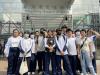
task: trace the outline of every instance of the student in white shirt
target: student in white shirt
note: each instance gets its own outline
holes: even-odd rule
[[[73,31],[71,29],[67,29],[67,38],[68,36],[67,41],[67,46],[69,54],[68,55],[71,66],[73,73],[73,75],[77,75],[76,70],[76,65],[77,61],[76,58],[77,54],[76,45],[76,39],[77,38],[73,37]]]
[[[34,33],[33,31],[30,35],[31,40],[32,38],[33,44],[32,49],[31,54],[32,52],[31,56],[31,60],[30,65],[31,74],[34,75],[36,70],[36,53],[35,44]]]
[[[81,30],[81,38],[80,51],[78,51],[78,55],[81,61],[82,71],[83,75],[87,75],[86,69],[87,65],[90,71],[91,75],[96,75],[96,74],[93,67],[92,62],[93,55],[91,47],[92,45],[92,40],[86,37],[86,32],[83,28],[83,30]]]
[[[61,35],[62,30],[61,29],[57,29],[57,36],[55,37],[56,47],[56,56],[57,70],[57,75],[62,75],[61,63],[61,59],[63,61],[63,65],[65,72],[66,70],[66,75],[73,75],[73,74],[70,64],[68,57],[68,51],[66,46],[67,40],[64,36]]]
[[[93,43],[92,47],[91,45],[92,49],[94,59],[93,57],[92,62],[95,72],[96,73],[97,73],[96,60],[96,50],[95,43],[94,43],[98,37],[99,38],[100,38],[100,34],[97,32],[91,29],[90,28],[87,32],[87,37],[91,39]]]
[[[7,43],[6,43],[4,52],[6,56],[8,59],[8,64],[7,75],[12,75],[16,73],[16,69],[18,60],[19,54],[20,51],[18,47],[19,47],[19,45],[21,38],[19,35],[19,31],[16,29],[13,30],[13,35],[9,38],[8,39]]]
[[[25,58],[26,58],[28,68],[28,72],[23,75],[30,75],[30,65],[31,57],[31,53],[33,49],[33,42],[31,38],[29,38],[30,33],[27,31],[28,32],[24,32],[23,38],[21,39],[19,47],[20,49],[19,62],[17,68],[18,66],[17,70],[19,73],[18,69],[19,71],[21,63],[24,57]],[[17,74],[18,74],[18,73],[17,72]]]

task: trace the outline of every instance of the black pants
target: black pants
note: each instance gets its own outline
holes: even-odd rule
[[[38,72],[43,71],[45,66],[44,67],[45,63],[44,65],[45,61],[44,58],[45,52],[43,51],[41,52],[37,52],[36,61],[37,59],[38,65],[38,69],[39,67]]]
[[[50,75],[50,69],[49,71],[50,61],[51,63],[52,71],[52,75],[56,75],[56,56],[54,52],[45,52],[45,63],[44,74],[42,75]]]
[[[77,62],[76,69],[79,70],[82,74],[82,70],[80,60],[77,55],[76,58]]]
[[[68,55],[69,60],[70,62],[71,68],[73,72],[73,75],[77,75],[76,70],[76,55]]]
[[[36,54],[34,52],[31,57],[30,66],[30,72],[35,72],[36,70]]]
[[[7,75],[11,75],[16,73],[17,64],[19,55],[19,48],[10,48],[8,59],[8,64]]]
[[[19,68],[20,70],[21,63],[23,59],[23,57],[19,57],[18,64],[17,63],[17,68],[16,75],[20,75],[19,72]],[[30,57],[26,57],[27,65],[28,67],[28,72],[27,73],[23,74],[25,75],[29,75],[28,74],[29,71],[30,73],[30,64],[31,58]]]

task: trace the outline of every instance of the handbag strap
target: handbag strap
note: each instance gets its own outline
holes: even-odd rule
[[[81,49],[84,45],[87,39],[86,37],[84,41],[83,42],[83,43],[80,48]]]

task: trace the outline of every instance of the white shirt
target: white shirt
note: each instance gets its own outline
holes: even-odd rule
[[[67,41],[67,46],[69,54],[70,55],[77,55],[76,44],[76,38],[75,38],[71,37],[73,38],[68,38]]]
[[[90,52],[89,44],[93,41],[89,38],[88,37],[84,44],[82,48],[80,49],[82,50],[86,50],[84,51]],[[81,39],[81,45],[82,45],[84,40],[85,40],[86,37],[83,39]]]
[[[60,50],[60,51],[62,51],[66,43],[66,41],[65,41],[63,36],[59,36],[58,40],[56,36],[56,39],[55,37],[56,43],[58,46]],[[61,52],[60,54],[59,50],[56,50],[56,55],[61,55]],[[66,49],[64,53],[64,55],[68,54],[67,49]]]
[[[35,40],[34,39],[30,39],[32,40],[32,53],[36,53],[35,46]]]
[[[31,50],[25,57],[31,57],[32,45],[33,47],[33,41],[29,38],[30,39],[26,39],[22,38],[20,44],[21,49],[25,52],[29,52],[27,51]],[[20,52],[20,56],[18,57],[23,57],[25,55]]]
[[[38,39],[38,46],[36,43],[36,50],[37,52],[44,51],[45,51],[45,46],[44,37],[43,36],[39,36]],[[36,39],[35,40],[36,42]]]
[[[19,47],[20,40],[23,38],[19,36],[15,38],[16,37],[10,36],[12,37],[8,38],[8,40],[5,46],[4,52],[7,58],[9,54],[9,52],[10,47]]]

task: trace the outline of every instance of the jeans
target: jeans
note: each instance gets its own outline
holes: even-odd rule
[[[73,74],[70,64],[69,60],[67,55],[62,56],[60,55],[56,55],[56,59],[57,67],[57,75],[62,75],[61,62],[62,59],[63,61],[63,65],[65,72],[66,70],[66,75],[73,75]]]
[[[16,73],[17,65],[19,54],[19,48],[10,48],[10,50],[8,58],[8,64],[7,75],[11,75]]]
[[[91,74],[91,75],[95,75],[95,73],[92,63],[92,59],[90,57],[90,53],[84,50],[82,50],[81,53],[81,61],[82,71],[84,75],[86,75],[87,74],[86,69],[86,64],[89,69]]]
[[[56,75],[56,62],[55,53],[53,52],[45,52],[45,64],[44,75],[50,75],[50,69],[49,71],[50,62],[51,60],[52,73],[52,75]]]

